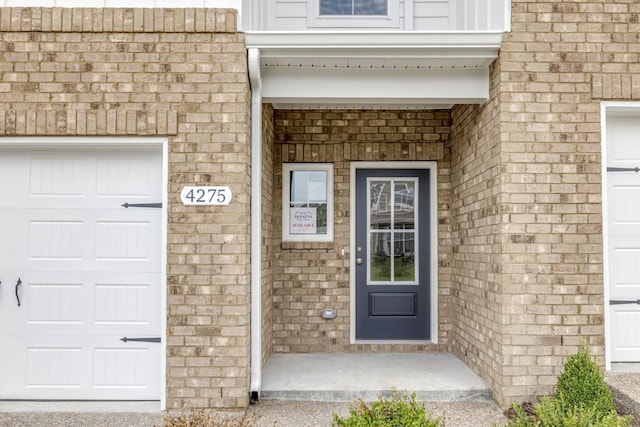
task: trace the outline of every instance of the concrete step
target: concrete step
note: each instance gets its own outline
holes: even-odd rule
[[[331,401],[351,401],[361,398],[368,402],[381,397],[389,397],[395,389],[398,392],[416,393],[417,401],[451,401],[492,400],[491,388],[476,374],[459,359],[451,353],[309,353],[307,354],[273,354],[264,366],[261,398],[286,400]]]

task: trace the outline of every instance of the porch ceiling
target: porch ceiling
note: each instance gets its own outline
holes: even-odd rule
[[[246,32],[247,48],[259,49],[263,101],[274,104],[274,108],[448,108],[455,103],[484,103],[488,98],[488,68],[497,57],[502,37],[502,32]]]

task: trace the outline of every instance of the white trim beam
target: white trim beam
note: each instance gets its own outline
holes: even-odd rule
[[[489,72],[487,68],[435,70],[431,69],[337,69],[309,68],[305,69],[286,67],[268,67],[262,69],[263,87],[262,97],[265,102],[295,104],[321,104],[325,103],[338,104],[342,103],[370,105],[382,104],[389,105],[415,104],[419,105],[442,104],[480,104],[488,101],[489,91]]]
[[[354,48],[375,50],[386,49],[431,49],[436,48],[459,49],[466,49],[470,48],[495,50],[499,49],[502,39],[502,31],[466,31],[456,32],[448,31],[444,32],[406,31],[306,31],[302,32],[290,31],[279,32],[275,31],[264,32],[256,31],[247,31],[246,36],[246,43],[248,48],[258,48],[262,50],[277,49],[309,49],[326,48],[335,49]]]

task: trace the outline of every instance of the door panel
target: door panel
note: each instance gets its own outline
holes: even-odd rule
[[[120,342],[123,337],[159,337],[161,333],[160,277],[161,263],[161,209],[124,209],[123,203],[161,202],[162,155],[159,149],[71,149],[19,151],[6,150],[0,153],[0,234],[0,282],[0,394],[1,399],[160,399],[160,343]]]
[[[357,169],[356,175],[356,339],[368,340],[429,340],[430,322],[429,205],[429,170]]]

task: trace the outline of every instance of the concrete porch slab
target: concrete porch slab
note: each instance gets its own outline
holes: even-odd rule
[[[287,400],[334,401],[352,401],[359,398],[370,401],[391,395],[392,390],[414,392],[418,400],[425,401],[491,400],[492,394],[490,387],[457,357],[449,353],[310,353],[308,354],[273,354],[264,366],[261,398]]]

